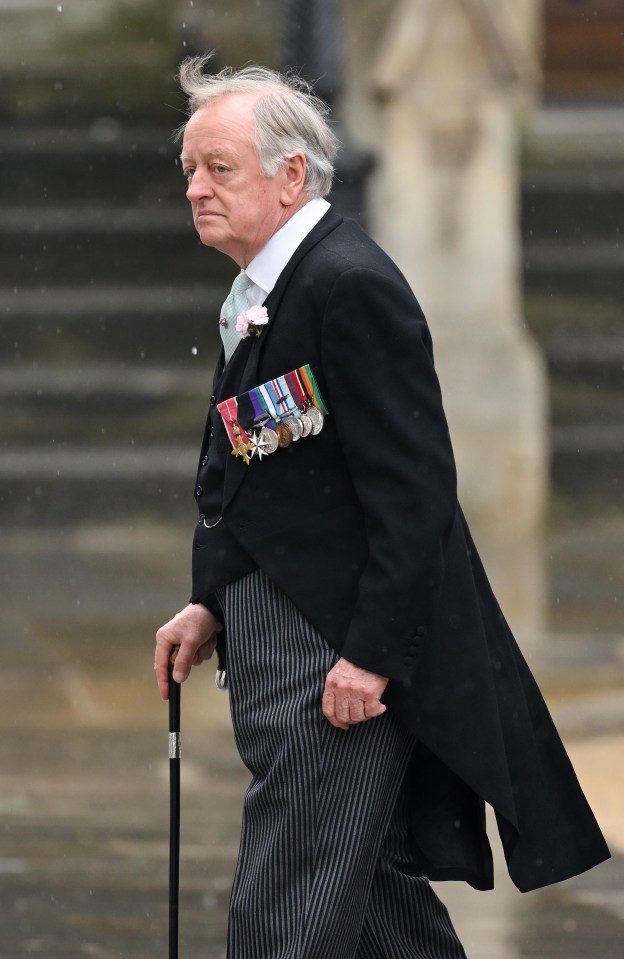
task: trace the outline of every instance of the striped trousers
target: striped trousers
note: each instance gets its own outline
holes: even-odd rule
[[[406,858],[407,810],[401,787],[414,742],[410,733],[388,714],[342,731],[332,727],[322,715],[321,702],[326,676],[338,656],[290,602],[259,569],[219,591],[227,632],[230,703],[237,749],[253,777],[244,800],[240,850],[231,897],[228,934],[228,959],[466,959],[447,912],[425,878],[412,872]]]

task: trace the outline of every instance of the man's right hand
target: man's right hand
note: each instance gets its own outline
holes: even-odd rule
[[[167,700],[169,693],[168,669],[172,649],[178,648],[173,675],[174,680],[181,683],[187,679],[193,665],[198,665],[212,656],[217,643],[218,634],[224,629],[222,624],[203,604],[189,604],[172,619],[160,628],[156,635],[155,667],[160,694],[163,700]]]

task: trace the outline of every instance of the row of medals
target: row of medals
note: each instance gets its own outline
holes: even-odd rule
[[[264,455],[272,454],[279,448],[286,448],[293,442],[311,435],[318,435],[324,427],[324,414],[315,406],[311,405],[297,417],[291,414],[285,416],[273,429],[265,425],[256,428],[251,432],[249,444],[245,443],[241,435],[237,436],[238,446],[232,451],[234,456],[241,456],[245,462],[249,464],[249,457],[257,456],[261,460]]]

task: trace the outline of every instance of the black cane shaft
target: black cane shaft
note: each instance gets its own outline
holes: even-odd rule
[[[169,663],[169,754],[170,776],[170,839],[169,862],[169,959],[178,959],[179,872],[180,850],[180,711],[181,689],[179,684],[173,680],[172,672],[175,655],[175,650]]]
[[[169,870],[169,959],[178,959],[178,944],[179,940],[178,929],[179,878],[180,840],[180,804],[179,799],[180,777],[180,759],[170,759],[170,847]]]

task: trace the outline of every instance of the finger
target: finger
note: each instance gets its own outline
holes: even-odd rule
[[[343,724],[349,724],[350,720],[350,699],[348,695],[337,695],[336,698],[335,714],[337,719]]]
[[[335,719],[335,696],[333,692],[326,687],[322,699],[322,708],[324,716],[331,722]]]
[[[180,649],[176,658],[172,674],[174,681],[180,684],[186,681],[190,673],[196,650],[188,651]]]
[[[169,697],[169,679],[168,672],[163,675],[163,674],[160,668],[157,668],[157,682],[160,694],[162,699],[166,701]]]
[[[383,714],[386,710],[386,706],[378,700],[373,702],[368,702],[364,703],[364,708],[365,718],[368,719],[375,718]]]
[[[336,728],[344,730],[348,729],[348,724],[338,720],[335,708],[336,702],[335,693],[330,689],[326,689],[323,698],[322,705],[324,717]]]
[[[349,702],[349,719],[352,724],[364,722],[367,718],[365,708],[365,704],[363,700],[358,700]]]
[[[193,661],[193,665],[199,665],[205,661],[209,660],[212,656],[216,647],[217,638],[213,636],[196,651]]]
[[[154,668],[156,672],[156,678],[162,700],[167,700],[169,696],[169,659],[173,646],[162,637],[157,634],[157,642],[155,656]]]

